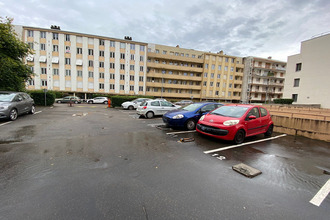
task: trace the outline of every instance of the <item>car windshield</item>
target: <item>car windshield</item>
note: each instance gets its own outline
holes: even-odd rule
[[[211,112],[210,114],[214,115],[218,115],[228,117],[239,118],[244,115],[245,112],[249,109],[248,107],[238,106],[223,106]]]
[[[0,102],[8,102],[12,101],[13,97],[14,99],[15,94],[11,93],[7,94],[9,93],[0,93]]]
[[[190,111],[194,111],[201,107],[203,104],[198,104],[194,103],[196,104],[191,104],[187,106],[186,105],[183,109],[182,107],[182,110]]]

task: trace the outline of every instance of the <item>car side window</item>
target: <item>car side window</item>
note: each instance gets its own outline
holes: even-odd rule
[[[160,105],[159,101],[153,101],[152,103],[151,101],[151,106],[160,106]]]
[[[214,104],[211,104],[207,105],[201,108],[201,112],[208,112],[215,109],[215,105]]]
[[[267,110],[264,108],[260,107],[261,117],[267,116],[268,114]]]
[[[248,121],[248,117],[252,115],[256,116],[256,118],[259,118],[260,117],[258,108],[256,107],[252,109],[251,109],[247,116],[247,119]]]
[[[172,107],[172,104],[170,102],[164,101],[160,101],[162,106],[168,106]]]

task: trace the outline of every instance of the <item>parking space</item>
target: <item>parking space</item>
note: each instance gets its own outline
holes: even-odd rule
[[[263,135],[247,138],[242,145],[234,145],[230,142],[215,139],[201,135],[195,131],[183,131],[165,127],[161,117],[149,119],[138,117],[135,110],[123,110],[119,108],[108,108],[104,105],[77,104],[71,107],[65,104],[55,104],[54,108],[38,108],[39,114],[23,116],[14,122],[0,122],[1,139],[0,144],[0,208],[0,215],[10,219],[22,219],[27,210],[31,214],[30,219],[42,219],[42,216],[55,216],[62,219],[70,218],[72,212],[81,213],[76,216],[83,218],[114,219],[141,219],[145,217],[145,209],[151,219],[308,219],[312,218],[327,219],[330,202],[329,197],[316,196],[322,187],[321,195],[327,191],[330,152],[329,143],[275,133],[272,139],[267,139]],[[232,171],[232,166],[243,163],[259,170],[263,173],[251,179]],[[19,202],[16,196],[24,194]]]

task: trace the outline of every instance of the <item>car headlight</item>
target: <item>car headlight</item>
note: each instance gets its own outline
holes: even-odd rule
[[[172,118],[175,119],[180,119],[184,117],[182,114],[177,114],[179,115],[176,115]]]
[[[4,105],[5,106],[1,106],[0,109],[1,110],[7,110],[8,108],[8,106]]]
[[[239,120],[228,120],[223,123],[225,126],[230,126],[235,125],[239,123]]]
[[[201,116],[199,120],[202,121],[204,121],[202,120],[206,117],[205,116],[206,115]]]

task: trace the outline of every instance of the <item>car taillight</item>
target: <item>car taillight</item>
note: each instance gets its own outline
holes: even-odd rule
[[[148,106],[144,106],[143,109],[146,109],[147,107]]]

